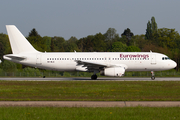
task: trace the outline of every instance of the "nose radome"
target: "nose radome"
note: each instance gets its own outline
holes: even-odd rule
[[[174,61],[172,61],[172,66],[174,69],[177,65],[178,64]]]

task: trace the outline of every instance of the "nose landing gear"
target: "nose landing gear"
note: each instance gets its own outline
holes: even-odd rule
[[[155,80],[155,75],[153,71],[151,71],[151,76],[152,74],[151,79],[154,80]]]

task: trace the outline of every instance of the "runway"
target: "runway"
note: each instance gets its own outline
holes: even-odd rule
[[[9,107],[13,107],[17,106],[22,107],[136,107],[140,106],[145,107],[180,107],[180,101],[0,101],[0,106]]]
[[[16,78],[8,78],[4,77],[3,79],[1,76],[0,80],[11,81],[73,81],[71,80],[76,81],[180,81],[180,77],[158,77],[154,80],[150,80],[152,79],[147,77],[142,78],[144,77],[120,77],[122,78],[114,77],[100,77],[96,80],[91,80],[90,78],[86,77],[70,77],[54,78],[37,78],[31,77],[33,78],[27,77],[25,77],[21,78],[23,77],[18,78],[14,77]]]

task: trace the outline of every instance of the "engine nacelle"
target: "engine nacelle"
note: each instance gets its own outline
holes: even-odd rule
[[[105,68],[104,71],[101,71],[101,75],[110,76],[115,77],[115,76],[119,77],[123,76],[125,72],[125,68],[123,67],[111,67],[109,68]]]

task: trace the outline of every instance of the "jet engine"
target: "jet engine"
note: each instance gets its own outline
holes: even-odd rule
[[[125,68],[123,67],[112,67],[108,68],[104,68],[104,70],[100,71],[100,74],[106,76],[110,76],[114,77],[115,76],[119,77],[123,76],[125,72]]]

